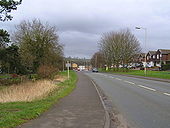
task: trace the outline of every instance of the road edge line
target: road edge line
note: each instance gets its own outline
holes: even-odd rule
[[[91,80],[91,81],[95,88],[100,99],[102,104],[105,111],[105,117],[104,128],[110,128],[110,117],[108,111],[107,112],[106,107],[101,95],[97,87],[97,86],[93,80]]]

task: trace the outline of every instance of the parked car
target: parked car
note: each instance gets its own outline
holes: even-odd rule
[[[97,68],[93,68],[92,71],[93,72],[98,72],[98,69]]]

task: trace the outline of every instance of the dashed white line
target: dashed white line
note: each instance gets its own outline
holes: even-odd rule
[[[134,85],[135,83],[128,81],[123,81]]]
[[[155,89],[151,88],[141,85],[136,85],[138,86],[152,91],[157,91]]]
[[[165,95],[170,96],[170,94],[168,93],[162,93]]]
[[[114,79],[121,80],[123,79],[116,78]]]
[[[146,86],[140,85],[138,85],[132,82],[124,80],[124,82],[134,85],[135,85],[142,88],[152,91],[156,92],[157,90]],[[170,96],[170,93],[165,92],[164,94],[163,92],[161,93],[167,96]],[[114,78],[118,80],[122,80],[123,79],[112,77],[114,76],[109,76],[110,78]],[[101,74],[106,77],[108,76],[103,74]],[[159,92],[159,91],[158,90],[158,92]]]
[[[112,78],[112,76],[110,76],[108,77]]]

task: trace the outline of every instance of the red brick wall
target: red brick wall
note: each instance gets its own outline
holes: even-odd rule
[[[168,55],[162,55],[161,61],[162,60],[166,61],[168,59],[167,56]]]
[[[169,52],[167,59],[168,60],[170,60],[170,54]]]

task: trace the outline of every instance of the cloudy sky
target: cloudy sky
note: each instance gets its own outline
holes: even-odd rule
[[[52,25],[55,25],[58,29],[58,33],[60,37],[60,43],[64,44],[65,56],[79,57],[83,57],[90,58],[98,49],[98,43],[102,34],[103,33],[111,31],[117,31],[128,27],[131,31],[139,40],[143,49],[148,51],[149,50],[156,50],[161,48],[170,49],[170,0],[106,0],[23,0],[22,5],[18,6],[18,10],[12,13],[14,17],[12,21],[4,22],[0,22],[0,28],[4,28],[11,32],[14,30],[14,26],[18,24],[23,20],[31,20],[37,18],[44,22],[48,22]],[[134,26],[139,26],[147,28],[147,49],[144,48],[144,30],[136,30]]]

